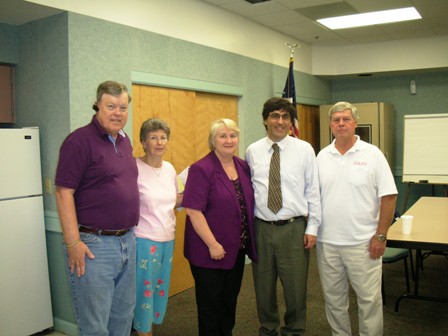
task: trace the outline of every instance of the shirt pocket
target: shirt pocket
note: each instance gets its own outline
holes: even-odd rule
[[[350,169],[349,181],[352,185],[356,186],[360,186],[368,183],[368,171],[367,166],[361,165],[352,165]]]

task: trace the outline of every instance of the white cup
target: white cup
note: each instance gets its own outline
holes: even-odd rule
[[[410,235],[412,231],[412,225],[414,216],[408,215],[403,215],[402,217],[401,215],[402,225],[402,233],[405,235]]]

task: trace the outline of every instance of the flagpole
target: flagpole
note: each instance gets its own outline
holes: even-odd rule
[[[294,72],[293,68],[294,58],[294,54],[295,48],[300,47],[300,45],[296,43],[292,44],[287,42],[285,44],[290,50],[290,55],[289,70],[282,96],[283,98],[287,98],[294,106],[296,109],[296,98],[294,78]],[[298,138],[299,136],[298,122],[298,118],[297,113],[292,119],[291,127],[289,132],[291,136]]]

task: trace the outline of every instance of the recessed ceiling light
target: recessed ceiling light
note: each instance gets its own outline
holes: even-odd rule
[[[318,19],[317,22],[333,30],[340,29],[374,25],[396,22],[406,21],[418,19],[422,17],[414,7],[405,8],[381,11],[342,16],[322,19]]]

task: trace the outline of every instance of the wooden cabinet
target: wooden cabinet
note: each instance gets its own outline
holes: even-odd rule
[[[371,103],[361,103],[353,104],[357,109],[359,117],[356,133],[361,139],[378,147],[384,154],[393,172],[394,170],[395,161],[394,132],[395,119],[394,116],[394,105],[381,102],[373,102]],[[329,125],[329,121],[328,112],[332,105],[322,105],[320,108],[320,144],[322,149],[328,145],[333,139]]]
[[[9,65],[0,65],[0,123],[15,123],[15,118],[13,101],[13,67]]]

